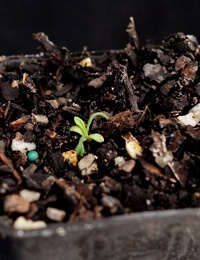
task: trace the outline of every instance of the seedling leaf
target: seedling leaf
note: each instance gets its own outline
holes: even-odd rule
[[[85,136],[86,134],[87,136],[87,130],[86,126],[84,122],[81,118],[75,116],[74,119],[74,120],[76,124],[77,125],[81,128]]]
[[[77,133],[83,136],[84,134],[84,133],[80,127],[78,126],[72,126],[69,130]]]
[[[90,134],[89,137],[97,142],[101,143],[104,142],[104,139],[102,135],[97,133],[93,133],[95,134]]]
[[[90,126],[94,118],[98,116],[102,116],[101,117],[106,119],[107,121],[109,118],[109,117],[103,113],[101,112],[97,112],[93,114],[92,114],[89,119],[87,125],[87,130],[89,133]]]

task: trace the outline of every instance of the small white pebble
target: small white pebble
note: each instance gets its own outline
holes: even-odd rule
[[[89,154],[85,156],[79,161],[78,166],[79,170],[81,171],[81,175],[84,176],[92,174],[97,172],[98,171],[98,167],[96,161],[95,163],[96,158],[93,154]]]
[[[63,210],[55,209],[57,208],[48,207],[46,211],[46,216],[50,219],[58,222],[62,221],[65,217],[66,216],[66,212]]]
[[[19,216],[21,217],[18,217],[15,221],[13,225],[14,228],[19,230],[20,229],[25,230],[38,229],[45,228],[47,226],[45,222],[41,221],[33,221],[29,219],[25,219],[23,216]]]
[[[151,204],[151,200],[147,199],[146,198],[146,203],[149,207]]]
[[[11,145],[12,152],[13,151],[21,151],[19,152],[26,153],[28,151],[35,150],[36,148],[36,144],[34,143],[26,142],[25,143],[23,139],[21,140],[13,139]]]
[[[17,80],[14,80],[12,83],[12,87],[15,88],[19,88],[19,85]]]
[[[32,113],[32,116],[34,120],[38,123],[43,124],[48,124],[49,121],[47,117],[48,116],[42,115],[37,114],[37,115]]]
[[[19,192],[21,197],[22,197],[28,201],[30,202],[34,202],[39,200],[41,194],[38,192],[25,189],[24,189]]]
[[[115,163],[115,165],[118,165],[116,166],[121,167],[125,162],[125,161],[124,157],[120,156],[119,156],[114,159]]]
[[[77,107],[78,109],[79,105],[75,103],[74,103],[72,105],[73,107]]]
[[[101,200],[102,205],[107,207],[110,208],[115,207],[113,206],[118,206],[120,204],[119,200],[109,195],[105,195],[107,196],[104,196]]]

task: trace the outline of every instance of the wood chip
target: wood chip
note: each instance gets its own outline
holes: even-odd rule
[[[128,132],[124,134],[123,133],[122,138],[125,140],[125,144],[127,152],[132,159],[137,159],[137,156],[141,156],[142,154],[142,148],[139,143],[137,139],[129,132]]]
[[[16,168],[14,168],[12,163],[1,151],[0,154],[0,161],[1,161],[10,168],[15,179],[16,178],[18,182],[18,185],[20,185],[22,181],[21,175],[19,174],[17,170],[14,169]]]
[[[135,160],[126,160],[124,164],[120,166],[120,170],[125,171],[123,172],[130,173],[134,168],[136,163]]]
[[[31,116],[28,115],[24,116],[16,120],[11,122],[9,126],[9,128],[13,129],[14,130],[18,130],[22,128],[27,122],[30,118],[30,117]]]
[[[103,83],[104,83],[107,78],[107,75],[106,74],[102,74],[99,78],[96,78],[90,81],[87,85],[91,87],[97,88],[101,87]]]

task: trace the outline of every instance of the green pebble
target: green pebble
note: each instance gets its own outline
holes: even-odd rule
[[[27,158],[29,162],[35,162],[39,157],[39,155],[37,151],[29,151],[27,154]]]

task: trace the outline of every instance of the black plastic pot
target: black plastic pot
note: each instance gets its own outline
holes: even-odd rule
[[[55,224],[50,224],[46,229],[25,231],[21,230],[16,230],[7,225],[0,218],[0,260],[42,260],[46,259],[51,260],[83,260],[102,259],[125,260],[129,259],[146,260],[169,260],[178,259],[182,260],[187,259],[200,259],[200,231],[199,227],[200,219],[200,209],[182,209],[178,210],[171,210],[148,212],[112,217],[84,222],[79,222]],[[9,66],[18,67],[23,57],[23,60],[41,59],[40,55],[26,55],[26,56],[10,56],[0,63],[0,69]],[[92,58],[98,60],[101,56],[103,52],[91,52]],[[118,51],[114,50],[112,55],[122,55],[124,51]],[[73,56],[80,61],[80,52]]]
[[[200,251],[200,231],[199,227],[200,219],[200,209],[186,209],[184,210],[172,210],[143,213],[138,213],[124,216],[112,217],[105,219],[95,221],[61,224],[53,224],[42,230],[23,231],[21,230],[17,231],[7,227],[2,223],[0,223],[0,260],[8,260],[12,259],[19,260],[41,260],[45,259],[54,260],[74,259],[78,260],[107,259],[119,260],[126,259],[158,260],[163,259],[167,260],[178,259],[199,259]]]

